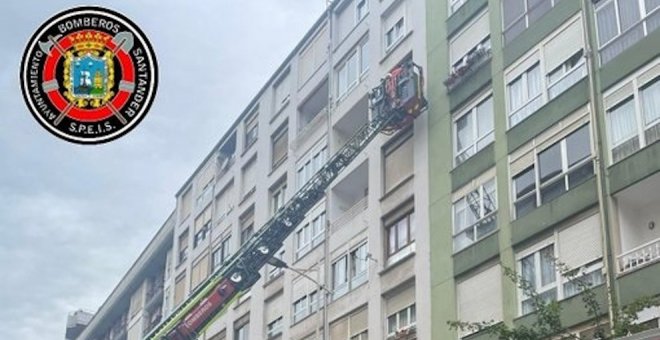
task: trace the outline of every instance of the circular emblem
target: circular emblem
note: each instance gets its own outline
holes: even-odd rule
[[[31,38],[23,55],[20,74],[23,95],[32,114],[39,123],[51,133],[70,142],[85,144],[95,144],[108,142],[125,134],[135,127],[145,116],[154,99],[157,86],[157,63],[152,47],[141,30],[131,21],[121,14],[104,8],[87,6],[73,8],[56,15],[43,24]]]

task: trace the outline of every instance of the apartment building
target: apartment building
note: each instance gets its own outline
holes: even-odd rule
[[[660,295],[660,231],[656,226],[660,201],[660,123],[660,29],[660,1],[642,0],[452,0],[427,2],[428,87],[430,104],[429,125],[430,207],[432,327],[432,339],[486,339],[485,334],[450,330],[445,320],[505,322],[510,325],[528,325],[535,311],[529,299],[503,273],[504,268],[512,268],[533,284],[544,299],[561,301],[564,324],[579,334],[589,334],[590,320],[580,298],[580,290],[563,276],[555,259],[578,271],[580,276],[592,284],[605,312],[628,304],[638,297]],[[659,308],[640,312],[639,321],[654,329],[634,339],[658,339]]]
[[[189,297],[191,292],[243,245],[370,117],[367,93],[395,66],[409,57],[422,66],[426,64],[425,5],[423,0],[345,0],[332,2],[314,25],[248,105],[176,194],[176,207],[165,225],[77,339],[91,340],[140,339]],[[327,190],[325,198],[315,206],[275,255],[292,269],[265,266],[260,280],[199,335],[199,340],[244,339],[430,339],[431,323],[428,207],[427,118],[424,114],[409,127],[392,135],[379,135]],[[150,291],[152,272],[158,279],[156,293]]]

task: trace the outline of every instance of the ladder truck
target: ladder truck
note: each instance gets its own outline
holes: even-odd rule
[[[322,199],[333,180],[354,160],[379,133],[391,134],[411,124],[414,119],[426,109],[427,102],[423,94],[423,70],[409,58],[392,69],[368,95],[371,114],[371,120],[358,130],[284,206],[229,259],[198,287],[183,304],[178,307],[146,336],[144,340],[192,340],[197,338],[215,318],[222,314],[229,305],[259,280],[260,270],[282,246],[284,241],[302,221],[309,210]]]

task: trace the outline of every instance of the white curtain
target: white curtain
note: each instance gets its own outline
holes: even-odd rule
[[[491,142],[493,140],[492,135],[494,127],[493,116],[493,105],[492,96],[482,103],[477,107],[477,114],[478,136],[479,139],[483,138],[488,135],[491,135],[483,140],[482,140],[478,146],[478,150],[479,149]]]
[[[459,153],[467,147],[471,146],[474,142],[472,116],[473,114],[470,112],[462,117],[456,121],[456,134],[457,138],[456,145],[457,150]]]
[[[618,34],[616,15],[614,4],[613,1],[597,10],[596,14],[597,18],[599,47],[600,46],[607,42]]]
[[[537,64],[531,68],[527,72],[527,77],[528,97],[527,99],[529,100],[535,97],[541,93],[541,83],[542,81],[541,77],[540,64]]]
[[[609,123],[611,143],[613,145],[617,145],[636,134],[636,127],[637,123],[636,120],[633,100],[629,100],[622,105],[609,112]]]
[[[556,275],[555,271],[554,258],[554,246],[550,245],[540,251],[541,275],[541,284],[544,286],[556,281],[555,275]]]
[[[660,118],[660,80],[656,80],[652,85],[648,86],[641,91],[641,95],[642,109],[644,114],[645,122],[647,126],[654,122]]]
[[[512,112],[516,110],[522,106],[524,100],[523,98],[523,94],[522,77],[520,77],[515,80],[509,84],[508,88],[509,92],[510,108]]]

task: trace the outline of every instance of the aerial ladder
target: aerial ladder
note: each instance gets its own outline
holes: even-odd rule
[[[312,207],[322,199],[333,180],[356,158],[379,133],[391,134],[408,126],[428,105],[423,93],[423,69],[408,58],[392,69],[368,95],[371,114],[371,120],[358,130],[284,206],[230,258],[197,288],[191,293],[189,298],[156,326],[145,338],[145,340],[192,340],[197,338],[215,318],[222,314],[229,305],[259,280],[261,268],[270,261],[276,251],[282,247],[284,241],[303,220]]]

